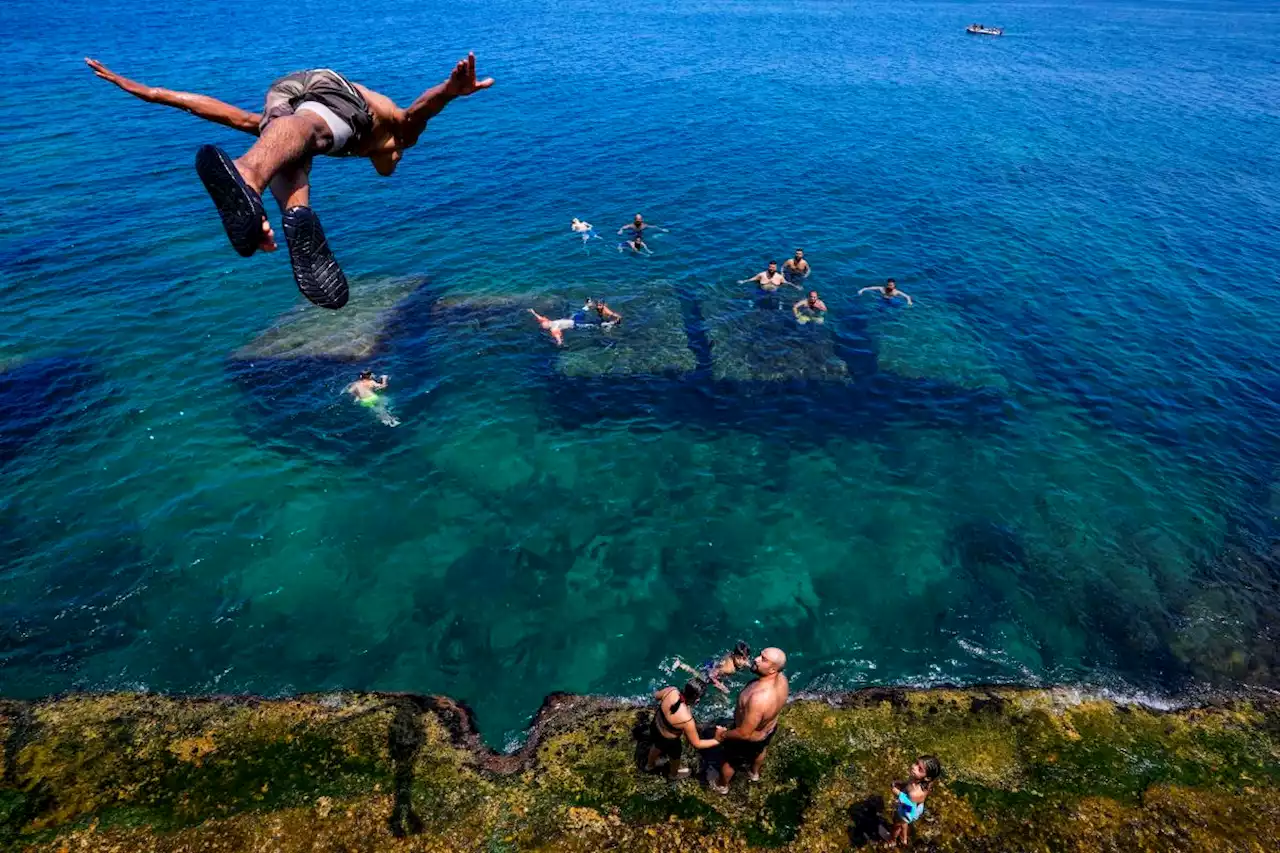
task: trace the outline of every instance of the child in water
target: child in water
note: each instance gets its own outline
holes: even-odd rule
[[[910,825],[919,819],[924,813],[924,803],[928,796],[932,785],[942,774],[942,767],[937,758],[931,755],[925,755],[919,757],[911,766],[908,780],[893,783],[892,787],[895,815],[893,829],[888,841],[890,846],[908,846]]]
[[[730,689],[719,679],[732,675],[738,671],[749,668],[751,659],[751,649],[745,642],[739,641],[734,648],[719,658],[714,658],[704,662],[700,669],[695,669],[677,658],[672,668],[680,668],[713,685],[723,693],[728,694]]]

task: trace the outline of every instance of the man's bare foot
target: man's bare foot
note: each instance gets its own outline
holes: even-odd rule
[[[263,233],[260,244],[261,251],[274,252],[278,247],[274,237],[274,233],[268,220],[265,217],[262,222]]]

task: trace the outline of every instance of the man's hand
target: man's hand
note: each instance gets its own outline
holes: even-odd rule
[[[98,78],[105,80],[136,96],[145,98],[147,87],[114,72],[98,61],[87,56],[84,61],[93,71]]]
[[[717,741],[722,741],[727,730],[725,727],[717,725],[714,732],[714,739]]]
[[[445,94],[452,98],[468,96],[478,91],[491,87],[494,82],[494,78],[486,78],[482,80],[477,80],[476,73],[476,62],[474,53],[470,53],[467,58],[458,62],[445,84]]]

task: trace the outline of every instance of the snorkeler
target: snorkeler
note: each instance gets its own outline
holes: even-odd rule
[[[385,398],[377,393],[387,388],[388,384],[388,377],[385,373],[379,378],[375,380],[372,371],[361,371],[358,379],[346,387],[345,392],[352,394],[356,402],[362,406],[371,409],[381,422],[390,427],[398,426],[400,421],[392,415],[387,407]]]
[[[776,261],[769,261],[767,270],[759,273],[747,279],[737,282],[742,285],[752,282],[756,282],[761,290],[767,293],[773,293],[781,286],[785,284],[795,287],[799,289],[797,285],[791,284],[779,270]]]
[[[680,668],[713,685],[723,693],[728,694],[730,689],[722,683],[721,679],[748,668],[751,660],[750,648],[746,642],[739,641],[732,650],[719,657],[707,660],[697,670],[677,658],[671,668]]]
[[[919,757],[912,765],[909,771],[910,775],[909,780],[893,783],[894,805],[895,816],[893,829],[889,839],[889,846],[908,846],[910,825],[918,820],[924,813],[924,803],[928,796],[932,785],[942,774],[943,770],[938,759],[930,754]]]
[[[666,764],[668,780],[673,781],[691,776],[691,769],[681,766],[683,738],[687,738],[692,746],[698,749],[712,749],[719,745],[716,740],[700,738],[690,707],[699,700],[702,694],[703,682],[696,678],[689,681],[681,691],[671,686],[663,687],[654,694],[656,704],[650,730],[650,747],[644,770],[650,772]]]
[[[798,322],[802,324],[811,322],[824,323],[824,315],[827,311],[826,304],[820,299],[817,290],[811,290],[805,299],[797,301],[792,308],[793,314]]]
[[[644,254],[653,255],[652,251],[645,242],[642,233],[637,231],[632,236],[628,241],[618,244],[618,251],[621,252],[629,248],[636,254]]]
[[[391,176],[405,151],[417,144],[428,123],[452,101],[491,87],[494,80],[477,78],[474,53],[458,62],[444,81],[420,94],[406,109],[398,106],[384,95],[367,88],[328,68],[297,71],[273,82],[267,92],[263,113],[250,112],[207,96],[148,86],[124,77],[89,57],[84,60],[96,75],[143,101],[179,108],[200,118],[259,137],[246,153],[234,160],[218,146],[204,144],[195,155],[196,171],[214,203],[233,249],[243,257],[277,248],[261,197],[269,186],[279,205],[295,281],[302,294],[314,304],[330,309],[342,308],[350,297],[347,279],[331,250],[310,199],[310,169],[315,155],[368,158],[379,175]]]
[[[801,280],[808,278],[811,272],[811,268],[806,260],[802,249],[797,248],[793,257],[784,262],[783,267],[783,273],[787,280],[793,284]]]
[[[637,236],[642,235],[644,231],[651,229],[665,233],[668,233],[668,229],[649,223],[645,222],[641,214],[637,213],[632,222],[619,229],[617,233],[621,235],[628,231]]]
[[[876,286],[865,287],[859,290],[857,295],[861,295],[868,291],[876,291],[880,292],[885,300],[892,300],[899,296],[905,298],[908,306],[913,306],[912,298],[904,292],[897,289],[895,279],[889,278],[884,287]]]
[[[552,320],[539,314],[530,307],[529,313],[533,315],[542,329],[548,332],[557,346],[564,346],[563,331],[575,328],[576,324],[574,318],[568,318]]]
[[[603,239],[601,236],[595,233],[593,227],[590,223],[580,220],[575,217],[571,223],[571,230],[576,233],[581,234],[583,243],[587,242],[591,239]]]

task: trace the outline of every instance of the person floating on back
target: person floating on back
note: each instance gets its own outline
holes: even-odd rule
[[[584,244],[593,239],[603,239],[601,236],[595,233],[592,225],[588,222],[573,218],[571,224],[571,230],[580,235]]]
[[[385,398],[376,392],[384,390],[388,387],[388,376],[384,374],[376,380],[372,372],[367,370],[361,372],[358,379],[346,387],[345,392],[353,395],[356,402],[362,406],[371,409],[380,422],[390,427],[398,426],[400,422],[390,411]]]
[[[491,87],[493,78],[477,80],[474,53],[458,62],[447,79],[420,95],[407,109],[327,68],[299,71],[276,80],[268,90],[263,114],[253,113],[207,96],[147,86],[117,74],[95,60],[85,60],[96,75],[142,100],[179,108],[206,120],[260,137],[242,157],[234,160],[213,144],[200,147],[196,157],[196,171],[214,202],[233,248],[242,256],[249,257],[258,250],[273,251],[277,246],[260,197],[269,186],[280,208],[295,280],[304,297],[323,308],[338,309],[350,298],[347,279],[331,251],[317,215],[310,206],[309,172],[314,155],[367,157],[381,176],[392,175],[405,150],[416,145],[428,122],[452,100]]]
[[[735,765],[750,763],[749,777],[751,781],[759,781],[767,749],[776,733],[779,716],[789,697],[789,683],[782,671],[786,664],[786,655],[780,648],[766,648],[752,661],[751,668],[758,677],[740,693],[736,704],[733,729],[717,726],[715,737],[724,746],[718,781],[713,784],[713,789],[722,794],[728,794],[730,783],[735,774]]]
[[[537,313],[534,309],[530,308],[529,312],[537,321],[542,329],[548,332],[557,346],[564,346],[563,332],[567,330],[573,329],[577,324],[574,318],[567,318],[552,320]]]
[[[887,302],[899,297],[905,298],[907,305],[912,307],[913,303],[912,298],[904,292],[897,289],[895,279],[889,278],[884,286],[872,286],[863,288],[859,290],[857,295],[861,295],[866,292],[871,291],[879,291]]]
[[[739,641],[732,650],[717,658],[708,659],[697,670],[677,658],[671,668],[679,668],[713,685],[723,693],[728,694],[730,689],[722,683],[722,679],[750,667],[751,663],[750,647],[744,641]]]
[[[795,302],[792,309],[798,323],[803,324],[812,322],[820,324],[824,322],[824,316],[827,311],[827,305],[820,299],[817,290],[810,290],[806,298]]]
[[[906,846],[909,842],[910,825],[918,820],[924,814],[924,803],[928,796],[932,785],[942,774],[941,764],[935,756],[925,755],[920,757],[911,765],[909,780],[893,783],[895,819],[889,842],[891,846]]]
[[[691,772],[689,768],[681,766],[682,750],[682,738],[687,738],[696,749],[711,749],[718,745],[714,739],[701,739],[690,708],[701,698],[703,688],[701,680],[691,679],[681,691],[671,686],[663,687],[654,694],[656,704],[650,730],[651,743],[645,767],[646,772],[651,772],[666,764],[668,779],[673,781],[688,777]]]

